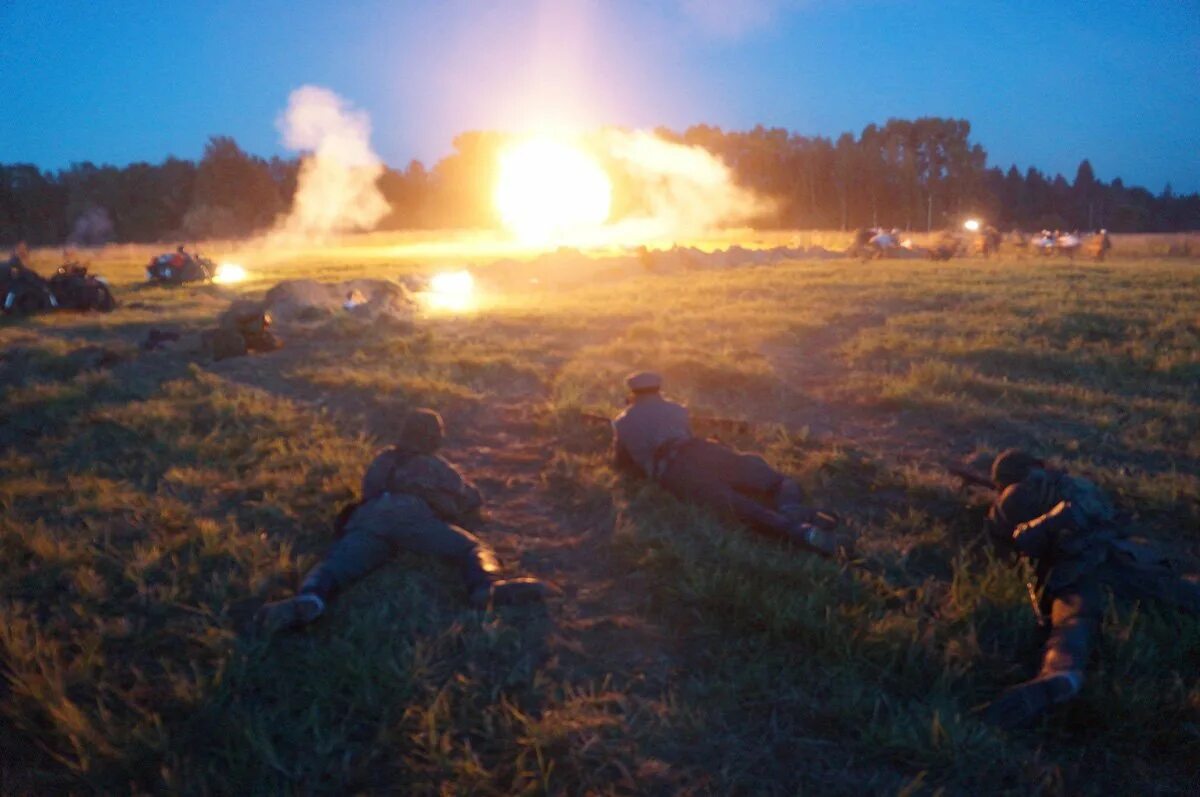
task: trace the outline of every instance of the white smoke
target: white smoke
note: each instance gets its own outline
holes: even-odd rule
[[[109,213],[102,207],[93,205],[86,208],[76,219],[72,225],[72,229],[67,239],[67,243],[74,246],[93,246],[105,244],[115,238],[115,229]]]
[[[269,237],[274,240],[308,242],[339,233],[371,230],[391,209],[375,182],[385,169],[370,145],[371,125],[367,112],[355,109],[333,91],[308,84],[291,92],[287,110],[276,120],[285,146],[304,154],[299,173],[297,187],[289,215],[278,223]]]
[[[737,184],[729,167],[718,157],[704,148],[671,142],[647,131],[606,130],[604,134],[609,155],[620,163],[631,179],[645,212],[620,220],[615,226],[630,237],[682,237],[745,223],[771,210],[771,203]]]

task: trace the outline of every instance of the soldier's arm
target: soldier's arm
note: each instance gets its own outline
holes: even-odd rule
[[[387,451],[377,456],[368,467],[362,479],[361,501],[369,501],[388,491],[391,476],[394,466],[394,458],[391,452]]]
[[[614,428],[613,433],[611,451],[611,463],[614,469],[621,473],[632,475],[640,474],[640,470],[625,446],[620,441]]]
[[[482,505],[482,495],[476,486],[464,478],[455,467],[438,456],[422,457],[423,473],[422,480],[426,482],[425,498],[437,514],[448,520],[462,519],[479,511]]]
[[[1075,533],[1084,530],[1085,526],[1071,502],[1062,500],[1046,513],[1030,521],[1017,525],[1012,534],[1013,544],[1020,553],[1035,559],[1055,551],[1062,553],[1070,553],[1071,541],[1075,539],[1083,539]]]

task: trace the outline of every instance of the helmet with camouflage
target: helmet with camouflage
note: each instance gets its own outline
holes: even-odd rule
[[[420,408],[412,411],[405,418],[398,441],[399,447],[412,452],[423,454],[433,454],[440,446],[444,433],[444,427],[442,419],[438,413],[430,409]]]
[[[1023,481],[1033,469],[1044,467],[1044,461],[1033,456],[1027,452],[1012,447],[1000,453],[993,462],[991,470],[991,478],[998,488],[1002,489],[1010,485]]]

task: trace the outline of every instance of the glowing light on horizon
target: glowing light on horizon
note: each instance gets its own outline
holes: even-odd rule
[[[971,232],[977,232],[980,228],[981,224],[978,219],[967,219],[963,225],[964,229]]]
[[[218,265],[212,278],[212,282],[216,284],[234,284],[242,282],[247,278],[248,274],[244,267],[238,264],[232,263],[222,263]]]
[[[474,278],[468,270],[453,272],[445,272],[434,275],[430,280],[429,290],[424,297],[428,306],[432,309],[454,312],[464,312],[475,308]]]
[[[612,187],[608,176],[596,160],[580,149],[561,140],[544,136],[540,136],[516,142],[500,154],[499,172],[493,195],[494,203],[503,224],[518,241],[530,245],[543,245],[568,242],[575,236],[593,231],[605,223],[610,213]]]

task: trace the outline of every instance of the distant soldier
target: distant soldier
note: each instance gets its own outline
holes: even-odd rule
[[[955,232],[947,230],[942,233],[936,244],[929,249],[929,259],[937,261],[948,261],[961,251],[962,243],[958,236]]]
[[[1008,236],[1008,242],[1016,252],[1018,257],[1023,257],[1028,248],[1029,242],[1029,238],[1020,228],[1014,228]]]
[[[9,259],[0,264],[0,278],[5,279],[10,279],[16,275],[12,272],[17,272],[29,269],[29,254],[27,245],[24,241],[20,241],[14,248]]]
[[[1111,239],[1106,229],[1100,229],[1097,237],[1095,258],[1097,262],[1104,262],[1108,251],[1112,248]]]
[[[548,591],[547,585],[533,578],[504,579],[497,556],[484,542],[457,524],[478,520],[482,499],[478,489],[437,453],[444,432],[441,416],[429,409],[416,409],[405,418],[396,445],[378,454],[363,476],[361,500],[343,510],[336,525],[344,533],[326,556],[305,578],[296,596],[266,604],[256,613],[256,625],[270,632],[303,626],[320,617],[333,597],[404,550],[444,557],[458,563],[471,605],[477,608],[542,601]]]
[[[888,256],[899,244],[899,230],[894,227],[891,231],[880,228],[872,237],[869,242],[869,246],[873,252],[875,256],[880,258]]]
[[[1037,583],[1029,587],[1038,600],[1037,610],[1048,632],[1039,673],[1031,680],[1007,690],[985,710],[984,720],[1002,727],[1014,727],[1030,722],[1054,706],[1074,698],[1081,691],[1087,659],[1106,605],[1105,586],[1120,597],[1135,599],[1154,598],[1191,613],[1200,613],[1200,583],[1180,576],[1163,555],[1144,542],[1128,539],[1109,500],[1093,482],[1048,468],[1042,460],[1012,448],[1000,454],[992,465],[992,482],[1000,492],[988,515],[988,530],[997,546],[1031,560],[1036,565]]]
[[[854,257],[861,257],[864,261],[869,258],[872,253],[872,249],[870,242],[876,232],[868,228],[859,228],[855,233],[851,248],[848,253]]]
[[[0,309],[4,314],[25,315],[55,308],[57,304],[48,282],[30,267],[30,257],[26,244],[22,241],[17,244],[8,260],[0,264]]]
[[[981,232],[981,242],[982,254],[985,259],[994,254],[998,254],[1001,244],[1002,237],[999,231],[994,227],[990,225]]]
[[[245,355],[251,352],[269,352],[282,348],[283,342],[271,332],[272,315],[259,304],[247,302],[240,302],[234,304],[223,318],[219,327],[206,333],[203,337],[203,347],[216,361]]]
[[[688,409],[661,396],[661,378],[657,373],[643,372],[630,375],[625,382],[630,391],[629,405],[613,422],[613,464],[618,470],[653,480],[679,499],[715,509],[739,519],[753,530],[828,557],[851,552],[850,539],[834,534],[819,514],[804,506],[804,493],[799,484],[775,470],[760,456],[738,452],[716,441],[692,436]]]

